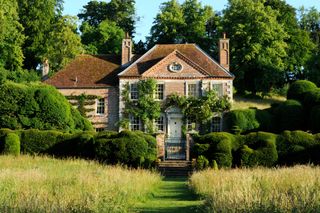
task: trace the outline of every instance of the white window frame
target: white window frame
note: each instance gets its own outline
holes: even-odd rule
[[[164,115],[161,115],[159,118],[154,120],[154,126],[156,131],[159,132],[164,132],[165,130],[165,119]],[[157,121],[161,121],[163,123],[161,123]],[[162,128],[158,128],[160,127],[162,126]]]
[[[164,83],[157,83],[156,87],[155,96],[154,95],[155,99],[156,100],[164,100],[165,88],[165,87]],[[157,87],[161,85],[162,87],[162,98],[158,98],[160,97],[160,93],[158,89],[160,89]]]
[[[187,132],[192,132],[197,130],[197,126],[196,122],[189,119],[188,118],[186,124]],[[194,129],[192,125],[192,124],[194,123],[195,124]]]
[[[198,83],[196,82],[189,82],[185,85],[187,85],[186,92],[186,96],[189,97],[198,97],[199,95],[198,87]],[[190,95],[189,92],[190,85],[195,85],[195,94],[194,95]]]
[[[130,121],[129,126],[130,130],[133,131],[141,130],[141,119],[137,117],[131,115],[130,117]],[[134,122],[136,123],[133,123]]]
[[[216,91],[216,93],[218,96],[219,97],[223,97],[224,95],[224,83],[222,82],[212,82],[211,86],[212,90]],[[219,91],[214,87],[217,85],[221,85],[221,91]]]
[[[99,98],[101,99],[96,99],[96,115],[104,115],[105,113],[106,103],[105,98]]]
[[[139,95],[138,94],[138,84],[136,83],[130,83],[130,100],[138,100]],[[135,89],[133,92],[133,88]]]

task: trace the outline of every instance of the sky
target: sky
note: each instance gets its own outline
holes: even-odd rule
[[[156,15],[158,14],[160,5],[163,1],[164,2],[168,0],[136,0],[136,14],[141,18],[139,22],[136,23],[136,32],[134,40],[137,41],[141,40],[145,41],[145,37],[149,35],[152,24]],[[73,15],[77,15],[83,8],[83,6],[87,4],[90,0],[65,0],[64,7],[64,14]],[[286,2],[295,7],[295,8],[299,8],[301,6],[308,8],[313,6],[320,10],[320,0],[287,0]],[[212,6],[215,11],[221,11],[225,8],[227,4],[227,0],[199,0],[204,5],[208,5]],[[183,2],[182,0],[178,1]]]

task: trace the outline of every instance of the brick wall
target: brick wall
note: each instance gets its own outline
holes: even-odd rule
[[[65,96],[72,96],[70,95],[78,96],[82,94],[91,95],[95,95],[105,99],[105,113],[102,115],[98,115],[96,112],[96,103],[93,104],[88,106],[84,106],[88,109],[92,109],[93,111],[87,113],[88,119],[91,121],[95,128],[104,128],[108,130],[118,130],[117,123],[119,119],[118,117],[119,105],[119,100],[118,98],[119,96],[117,87],[107,87],[109,88],[91,89],[57,89]]]

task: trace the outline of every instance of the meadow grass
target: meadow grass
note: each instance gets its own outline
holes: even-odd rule
[[[125,169],[120,167],[104,166],[91,161],[79,160],[59,160],[46,157],[40,157],[22,156],[18,157],[6,156],[0,156],[0,212],[129,212],[133,209],[136,202],[146,199],[152,191],[155,188],[160,184],[161,180],[160,175],[144,170],[133,170]]]
[[[236,95],[235,96],[232,105],[232,110],[241,109],[255,108],[260,109],[265,109],[271,107],[272,104],[276,103],[280,103],[286,100],[286,98],[281,96],[277,96],[263,97],[249,98]]]
[[[320,168],[308,166],[296,166],[289,168],[279,168],[269,169],[265,168],[247,169],[219,170],[207,170],[193,174],[189,182],[192,189],[198,194],[205,198],[205,204],[207,212],[320,212]]]

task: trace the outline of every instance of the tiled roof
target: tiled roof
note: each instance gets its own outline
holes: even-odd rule
[[[79,55],[72,61],[63,69],[57,73],[52,77],[46,80],[45,83],[52,85],[58,88],[74,88],[99,87],[112,86],[117,85],[118,81],[117,75],[120,71],[121,57],[113,55]]]
[[[125,70],[118,75],[121,77],[138,77],[142,75],[146,71],[152,67],[168,55],[176,50],[180,52],[208,73],[210,75],[207,77],[218,77],[233,78],[233,75],[225,69],[219,65],[219,63],[215,61],[211,58],[198,47],[194,44],[160,44],[162,45],[157,45],[148,52]]]

